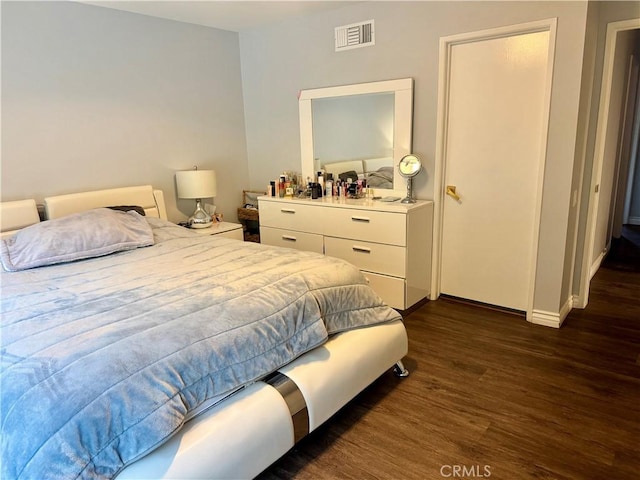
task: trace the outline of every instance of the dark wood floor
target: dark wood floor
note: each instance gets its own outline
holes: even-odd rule
[[[458,478],[527,479],[640,479],[640,271],[616,259],[605,263],[593,279],[589,305],[585,310],[573,310],[560,330],[529,324],[515,315],[442,299],[428,303],[405,318],[411,346],[405,362],[412,374],[404,380],[387,373],[269,469],[260,479],[425,479]]]

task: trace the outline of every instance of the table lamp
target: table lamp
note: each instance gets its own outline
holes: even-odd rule
[[[201,201],[202,198],[213,198],[217,195],[216,174],[214,170],[199,170],[195,166],[193,170],[183,171],[176,172],[176,181],[178,198],[191,199],[196,199],[196,210],[188,220],[190,228],[203,228],[210,227],[213,222],[212,216],[203,209]]]

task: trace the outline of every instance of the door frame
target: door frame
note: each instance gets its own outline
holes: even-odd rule
[[[620,143],[617,156],[614,178],[614,190],[612,198],[611,218],[609,222],[611,226],[611,238],[617,238],[621,236],[623,226],[628,218],[631,196],[629,191],[633,184],[633,178],[629,179],[629,173],[635,169],[635,157],[634,152],[636,139],[633,135],[638,127],[638,118],[640,65],[636,54],[632,54],[629,58],[622,121],[620,128]],[[628,213],[625,218],[625,209]]]
[[[636,79],[637,83],[636,88],[635,108],[631,136],[631,154],[627,174],[627,184],[626,184],[622,218],[623,224],[630,223],[630,214],[631,202],[634,191],[634,184],[635,174],[640,156],[638,147],[640,138],[640,79]]]
[[[618,32],[640,29],[640,18],[634,19],[612,22],[607,25],[601,89],[595,138],[594,156],[592,164],[590,191],[588,203],[585,236],[585,245],[582,254],[582,259],[579,294],[574,300],[574,305],[579,308],[587,307],[591,279],[598,269],[605,254],[600,256],[596,262],[592,262],[593,252],[595,245],[595,240],[599,202],[600,195],[596,191],[601,182],[602,176],[610,104],[613,79],[614,63]]]
[[[542,205],[542,191],[545,165],[547,153],[547,144],[556,37],[557,17],[543,20],[512,25],[443,37],[440,38],[437,119],[434,183],[434,224],[432,262],[433,266],[432,275],[431,299],[437,299],[441,292],[442,243],[445,191],[444,187],[447,153],[446,149],[448,116],[448,105],[452,48],[456,45],[512,36],[549,31],[549,46],[545,95],[545,111],[543,118],[539,167],[536,190],[534,226],[532,242],[532,256],[530,260],[530,277],[526,317],[529,322],[533,319],[533,305],[540,221]]]

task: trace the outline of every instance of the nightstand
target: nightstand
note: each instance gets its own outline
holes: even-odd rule
[[[191,229],[191,231],[205,235],[218,235],[222,237],[234,239],[243,241],[243,228],[241,224],[234,223],[230,222],[218,222],[209,227],[197,229]]]

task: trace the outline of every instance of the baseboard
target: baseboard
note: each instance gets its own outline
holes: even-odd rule
[[[633,225],[640,225],[640,217],[636,217],[634,216],[629,218],[627,223]]]
[[[570,295],[567,299],[565,303],[560,310],[560,327],[564,321],[573,308],[574,306],[574,299],[573,295]]]
[[[584,302],[579,294],[575,294],[573,295],[572,308],[584,309],[587,305],[587,302]]]
[[[560,328],[565,319],[573,307],[574,296],[569,296],[569,297],[558,313],[539,310],[533,310],[529,321],[535,324],[555,328]]]

